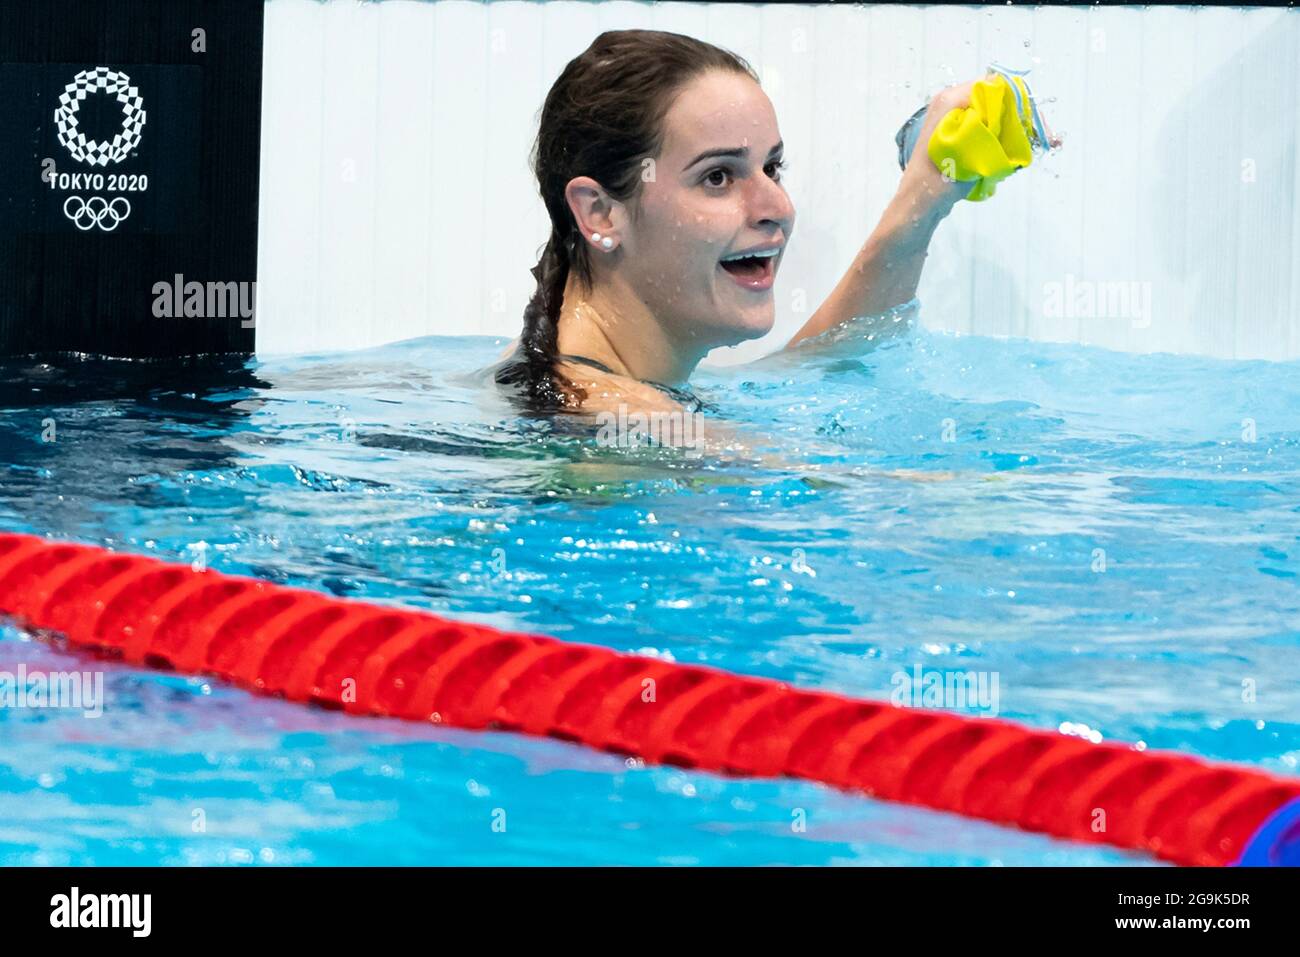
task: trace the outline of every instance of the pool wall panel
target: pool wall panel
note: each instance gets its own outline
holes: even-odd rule
[[[753,357],[781,345],[831,289],[888,204],[898,181],[893,135],[902,121],[940,87],[977,75],[990,61],[1033,70],[1031,79],[1066,147],[1005,183],[985,204],[962,203],[936,235],[921,287],[924,325],[951,332],[1089,344],[1133,352],[1168,351],[1232,358],[1300,359],[1300,172],[1296,160],[1300,11],[1270,8],[934,7],[548,2],[267,0],[257,350],[266,354],[358,348],[425,335],[514,335],[533,284],[529,272],[549,229],[526,162],[538,111],[553,77],[602,30],[638,26],[683,31],[734,49],[754,63],[776,108],[791,165],[786,178],[799,218],[776,291],[778,328],[764,340],[713,354],[720,363]]]

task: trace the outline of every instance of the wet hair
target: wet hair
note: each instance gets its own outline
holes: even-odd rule
[[[664,119],[674,99],[689,82],[707,71],[721,70],[745,74],[757,81],[757,74],[743,58],[709,43],[675,33],[640,29],[602,32],[584,52],[567,64],[546,95],[530,160],[551,224],[550,236],[532,273],[538,285],[524,311],[518,351],[496,371],[496,382],[515,387],[519,398],[534,411],[574,409],[586,398],[581,389],[557,374],[558,326],[564,290],[571,271],[588,291],[592,285],[590,249],[581,236],[564,191],[575,176],[592,177],[616,200],[624,203],[638,194],[647,164],[662,148]]]

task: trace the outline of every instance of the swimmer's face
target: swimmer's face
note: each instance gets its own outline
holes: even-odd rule
[[[623,253],[619,268],[640,299],[676,340],[707,348],[733,344],[768,333],[775,319],[773,281],[794,224],[794,208],[780,180],[782,145],[773,105],[757,83],[744,74],[713,70],[697,78],[682,90],[666,113],[661,153],[655,159],[653,180],[644,172],[640,197],[631,202],[635,213],[620,239]],[[764,254],[736,262],[735,256],[745,253]]]

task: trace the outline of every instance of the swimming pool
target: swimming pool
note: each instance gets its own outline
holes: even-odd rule
[[[520,418],[464,371],[493,361],[499,339],[421,339],[365,352],[201,367],[88,362],[64,369],[4,364],[0,527],[208,564],[213,568],[870,698],[896,696],[901,675],[979,673],[992,694],[965,709],[1088,737],[1132,741],[1294,774],[1300,753],[1297,572],[1300,529],[1300,391],[1294,363],[1235,362],[941,335],[918,330],[865,356],[828,352],[813,360],[702,372],[698,391],[770,456],[757,465],[743,456],[609,448]],[[791,781],[752,781],[627,762],[555,741],[354,719],[179,676],[98,663],[4,628],[0,670],[99,668],[105,672],[105,714],[0,709],[7,745],[0,769],[0,859],[7,863],[511,864],[516,863],[1153,863],[1146,856],[1072,844]]]

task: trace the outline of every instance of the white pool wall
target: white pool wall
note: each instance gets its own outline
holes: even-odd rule
[[[257,351],[272,354],[358,349],[425,335],[515,335],[534,282],[528,272],[549,229],[527,163],[538,108],[562,66],[604,29],[646,27],[686,33],[731,48],[752,62],[774,103],[791,164],[785,179],[799,213],[776,289],[778,326],[766,339],[712,355],[720,363],[749,358],[781,346],[831,289],[875,224],[899,181],[893,137],[901,122],[943,85],[977,77],[990,61],[1033,70],[1030,80],[1066,147],[1004,183],[984,204],[961,203],[936,237],[920,290],[925,326],[951,332],[1235,358],[1300,359],[1300,171],[1295,146],[1300,107],[1300,11],[1274,8],[963,7],[837,6],[610,2],[267,0],[266,11]]]

